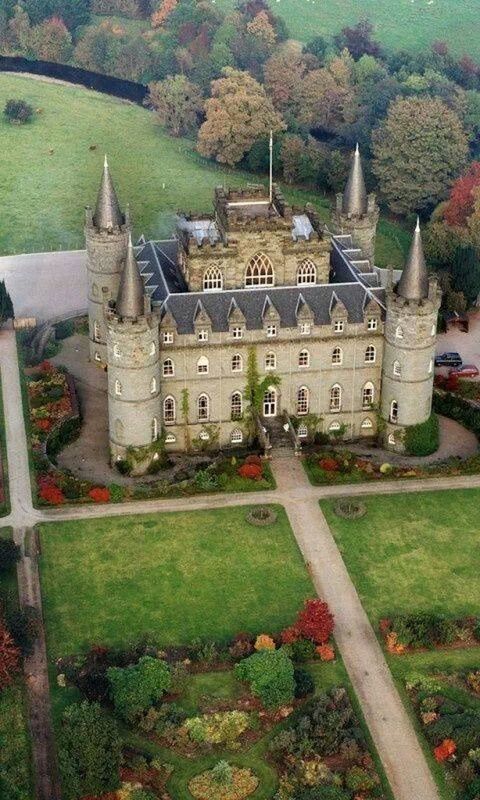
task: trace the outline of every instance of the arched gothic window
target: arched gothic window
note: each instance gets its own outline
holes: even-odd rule
[[[401,326],[397,326],[395,333],[396,338],[399,339],[403,339],[404,335],[404,334],[403,330]]]
[[[155,394],[157,390],[157,381],[155,376],[154,375],[151,379],[150,384],[150,392],[151,394]]]
[[[367,418],[366,418],[362,421],[361,425],[361,429],[365,430],[369,430],[373,428],[373,423],[371,419]]]
[[[120,347],[118,343],[115,343],[113,349],[113,353],[115,357],[120,357],[121,355]]]
[[[371,345],[370,345],[366,347],[365,356],[365,363],[375,363],[376,357],[376,350],[375,346]]]
[[[272,263],[268,256],[263,253],[257,253],[249,262],[246,269],[245,278],[245,287],[272,286],[274,285],[274,272]]]
[[[174,364],[173,360],[169,358],[170,359],[166,359],[163,363],[163,376],[165,377],[174,376]]]
[[[163,407],[164,415],[164,419],[165,423],[174,423],[176,419],[176,406],[175,399],[171,396],[167,396],[164,400]]]
[[[362,390],[362,408],[365,409],[369,408],[373,405],[374,397],[374,386],[372,382],[367,382],[364,386]]]
[[[203,288],[205,292],[212,291],[217,291],[223,289],[223,278],[221,270],[215,266],[211,266],[205,271],[203,279]]]
[[[243,410],[243,403],[241,391],[237,391],[232,394],[231,399],[231,419],[236,420],[241,418]]]
[[[316,284],[316,267],[313,261],[307,258],[302,261],[299,266],[297,272],[297,286],[312,284]]]
[[[152,420],[151,433],[152,431],[152,442],[153,442],[157,441],[158,437],[159,430],[158,429],[158,420],[155,416]]]
[[[339,347],[335,347],[332,352],[332,364],[337,365],[341,365],[343,361],[343,352],[341,348]]]
[[[96,342],[100,341],[100,327],[98,322],[96,321],[94,321],[94,339]]]
[[[401,377],[401,366],[399,361],[396,359],[393,363],[393,373],[394,377]]]
[[[205,394],[201,394],[197,400],[197,415],[198,421],[209,421],[209,397]]]
[[[310,366],[310,356],[309,351],[305,349],[306,350],[302,350],[299,354],[298,362],[298,366],[301,367],[305,368]]]
[[[233,444],[237,444],[242,443],[243,439],[243,433],[240,428],[239,430],[238,428],[232,431],[231,436],[231,443]]]
[[[117,396],[121,396],[122,392],[122,386],[119,380],[117,379],[115,382],[115,393]]]
[[[394,424],[398,422],[398,403],[396,400],[392,400],[391,404],[390,405],[390,422]]]
[[[330,394],[330,412],[338,412],[341,410],[342,396],[342,391],[341,386],[337,384],[331,387]]]
[[[231,368],[232,372],[242,372],[243,368],[243,360],[241,355],[239,354],[234,354],[232,357],[231,364]]]
[[[198,359],[197,364],[197,374],[208,374],[209,370],[209,361],[207,357],[203,356]]]
[[[297,416],[307,415],[309,412],[309,391],[307,387],[299,387],[297,394]]]

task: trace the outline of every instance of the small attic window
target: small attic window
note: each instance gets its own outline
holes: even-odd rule
[[[340,333],[344,332],[345,327],[345,323],[344,320],[340,320],[338,319],[334,321],[334,332],[336,333]]]
[[[197,340],[200,342],[208,342],[208,330],[206,329],[200,329],[197,334]]]

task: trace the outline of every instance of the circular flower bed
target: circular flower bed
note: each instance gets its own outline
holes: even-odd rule
[[[349,519],[357,519],[366,515],[367,511],[366,505],[359,500],[347,499],[339,499],[334,506],[334,513],[339,517]]]
[[[257,789],[259,781],[250,769],[232,766],[228,781],[220,782],[218,778],[215,774],[215,770],[209,770],[196,776],[189,782],[188,787],[192,796],[198,800],[203,800],[207,797],[210,800],[242,800],[252,794]]]
[[[273,510],[267,507],[261,507],[261,506],[252,509],[246,516],[246,521],[251,524],[257,526],[266,526],[274,524],[277,519],[277,513]]]

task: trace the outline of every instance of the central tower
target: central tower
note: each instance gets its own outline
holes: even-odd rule
[[[376,233],[379,216],[379,211],[375,194],[367,195],[359,147],[357,143],[346,187],[344,193],[337,194],[336,207],[332,214],[332,222],[339,233],[351,235],[354,245],[362,251],[362,257],[370,262],[370,270],[374,267]]]

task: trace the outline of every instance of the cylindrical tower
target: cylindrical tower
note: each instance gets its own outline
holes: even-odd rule
[[[438,309],[440,305],[440,294],[435,279],[429,279],[424,258],[419,223],[417,225],[409,257],[399,282],[394,289],[390,288],[387,293],[387,307],[384,333],[385,339],[382,372],[382,393],[381,412],[386,424],[385,433],[385,446],[401,453],[404,449],[404,433],[407,428],[427,421],[431,413]]]
[[[105,306],[110,302],[116,300],[122,267],[126,257],[128,239],[130,232],[130,221],[128,211],[124,216],[121,212],[109,170],[107,159],[105,158],[104,169],[95,211],[90,208],[86,209],[85,233],[87,257],[88,292],[89,346],[90,360],[104,367],[107,361],[106,340]]]
[[[158,455],[155,443],[159,440],[161,427],[160,407],[159,317],[151,312],[149,300],[145,295],[143,283],[130,241],[124,270],[121,278],[116,305],[106,311],[108,380],[109,432],[111,458],[112,464],[120,460],[128,460],[133,474],[144,474]]]

